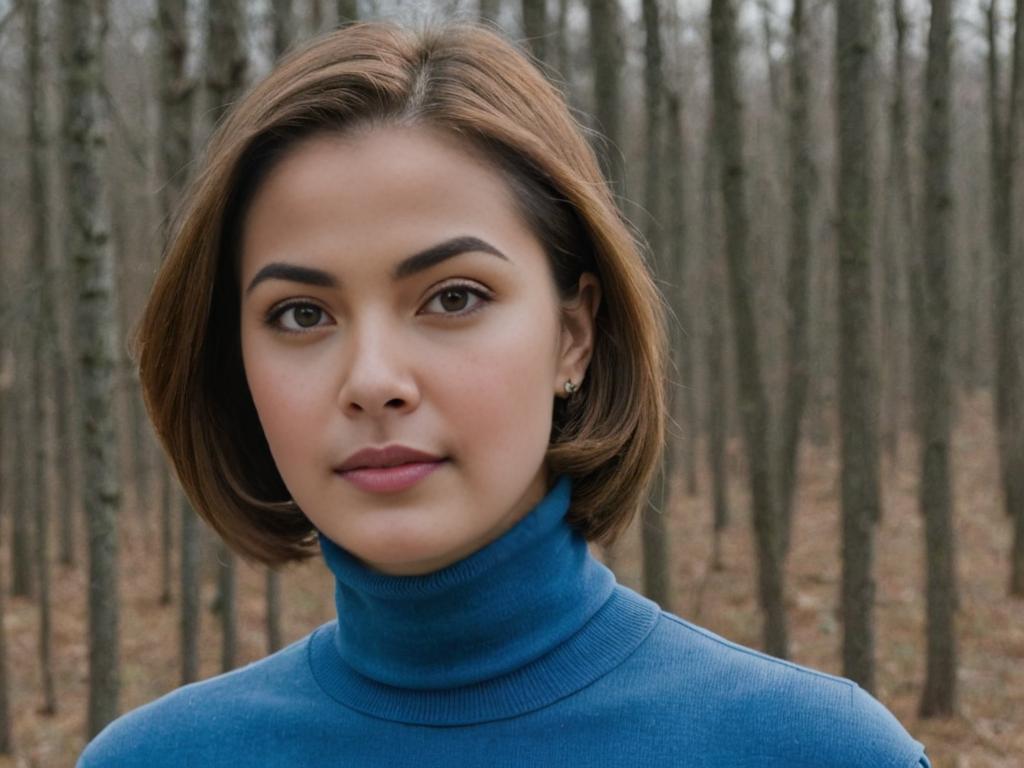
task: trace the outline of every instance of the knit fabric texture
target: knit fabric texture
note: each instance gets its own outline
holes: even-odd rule
[[[592,556],[585,540],[565,522],[573,483],[563,474],[539,504],[501,536],[457,563],[425,575],[393,576],[373,571],[321,533],[323,559],[335,577],[337,617],[288,647],[240,669],[182,687],[118,718],[88,744],[77,767],[155,768],[190,765],[341,768],[569,767],[735,766],[929,768],[924,749],[883,705],[854,683],[743,647],[661,609],[657,604],[617,582],[612,572]]]

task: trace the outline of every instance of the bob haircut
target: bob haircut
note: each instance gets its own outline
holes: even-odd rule
[[[470,21],[430,22],[415,30],[387,21],[356,23],[320,37],[288,55],[226,114],[211,138],[201,166],[177,210],[160,268],[132,342],[146,407],[183,488],[199,513],[242,558],[276,567],[317,553],[316,529],[291,498],[273,460],[245,379],[240,342],[239,234],[246,209],[262,179],[290,148],[314,134],[367,130],[386,125],[442,127],[490,160],[508,182],[523,216],[544,247],[561,298],[574,298],[582,272],[595,272],[602,285],[592,360],[580,390],[569,399],[554,397],[553,426],[546,457],[551,472],[573,477],[573,499],[566,521],[586,539],[606,546],[618,538],[642,505],[663,451],[666,413],[667,316],[665,303],[605,182],[594,153],[562,97],[525,53],[489,27]]]

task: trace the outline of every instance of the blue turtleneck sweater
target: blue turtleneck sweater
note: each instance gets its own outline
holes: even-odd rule
[[[117,719],[87,746],[78,768],[160,768],[164,766],[388,768],[514,767],[741,766],[920,768],[930,766],[922,747],[882,705],[851,681],[782,661],[731,642],[660,609],[658,605],[615,581],[613,574],[590,554],[586,542],[564,522],[571,495],[571,478],[562,475],[536,508],[500,537],[459,562],[424,576],[392,576],[372,571],[322,534],[320,540],[325,561],[336,578],[337,618],[275,654],[237,670],[178,689]]]

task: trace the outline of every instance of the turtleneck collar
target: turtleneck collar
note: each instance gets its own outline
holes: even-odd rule
[[[564,474],[529,513],[501,536],[460,561],[425,575],[393,576],[370,569],[322,533],[319,538],[325,561],[335,577],[338,619],[314,632],[309,657],[317,680],[329,695],[349,706],[372,715],[409,722],[447,724],[473,722],[528,711],[584,686],[619,663],[649,632],[659,611],[657,605],[617,586],[612,572],[591,556],[585,540],[564,520],[571,501],[572,479]]]

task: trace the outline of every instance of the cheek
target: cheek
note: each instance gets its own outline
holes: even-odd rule
[[[476,346],[473,354],[456,356],[445,369],[434,371],[436,390],[445,393],[438,398],[443,402],[444,420],[453,426],[453,436],[464,449],[463,457],[467,459],[477,456],[487,461],[506,455],[518,454],[526,448],[546,445],[550,430],[553,399],[552,380],[554,373],[551,350],[545,342],[547,336],[538,328],[527,329],[518,324],[515,332],[491,336],[488,343]]]
[[[322,387],[323,379],[304,372],[299,368],[275,364],[271,356],[252,349],[253,354],[245,356],[245,372],[252,398],[272,455],[286,481],[289,474],[289,464],[309,465],[302,458],[313,449],[314,425],[324,420],[315,413],[314,405],[322,401],[324,394],[317,391],[317,382]]]

